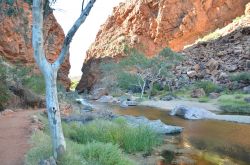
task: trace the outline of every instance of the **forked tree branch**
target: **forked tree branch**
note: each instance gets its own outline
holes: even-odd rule
[[[48,68],[49,64],[47,60],[46,59],[44,49],[43,30],[43,0],[33,0],[32,12],[33,16],[33,20],[32,35],[32,44],[34,51],[34,56],[35,60],[39,67],[42,72],[45,73]]]
[[[58,58],[57,59],[52,65],[53,68],[55,69],[59,69],[60,66],[63,62],[65,58],[68,53],[71,41],[76,32],[79,28],[82,23],[84,23],[91,10],[93,6],[96,1],[97,0],[90,0],[87,5],[82,11],[80,16],[76,21],[67,34],[65,39],[64,40],[62,48]]]

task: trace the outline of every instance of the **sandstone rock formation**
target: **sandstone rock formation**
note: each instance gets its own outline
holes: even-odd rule
[[[18,63],[30,66],[34,66],[34,61],[32,45],[32,37],[31,33],[32,29],[32,13],[30,4],[23,0],[18,0],[12,5],[1,2],[0,5],[0,56],[4,57],[8,61],[12,63]],[[44,42],[47,58],[51,62],[55,60],[60,51],[60,48],[64,39],[64,33],[62,29],[51,12],[46,16],[44,23]],[[58,73],[58,77],[64,85],[68,88],[70,84],[70,81],[68,77],[70,66],[68,58],[61,67]]]
[[[244,13],[245,6],[249,0],[197,0],[187,0],[183,1],[179,0],[128,0],[124,3],[120,3],[120,5],[114,9],[112,16],[110,16],[97,35],[96,39],[88,51],[86,60],[82,70],[83,72],[83,76],[77,89],[80,92],[87,88],[91,88],[98,76],[98,71],[91,75],[91,80],[86,73],[90,73],[94,64],[95,70],[98,70],[95,59],[100,59],[108,57],[116,58],[124,55],[124,51],[128,47],[133,47],[143,52],[148,56],[152,56],[164,48],[169,47],[177,51],[182,50],[184,46],[193,43],[196,39],[209,33],[220,27],[223,27],[237,17]]]

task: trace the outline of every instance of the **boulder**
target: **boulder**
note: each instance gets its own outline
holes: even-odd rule
[[[119,107],[125,108],[129,106],[134,106],[138,105],[138,102],[132,100],[130,101],[122,100],[124,101],[121,101],[119,105],[121,106]]]
[[[219,76],[219,79],[225,79],[229,77],[229,75],[227,73],[223,72],[221,72]]]
[[[179,116],[185,119],[195,120],[204,119],[213,118],[211,117],[215,116],[215,114],[207,110],[201,108],[193,107],[189,107],[181,105],[180,106],[176,106],[175,108],[171,110],[170,115],[173,116]]]
[[[246,86],[248,87],[244,87],[243,90],[244,93],[250,94],[250,86]]]
[[[7,116],[8,115],[10,115],[14,113],[14,111],[10,109],[7,109],[3,111],[2,110],[1,115]]]
[[[151,128],[155,131],[160,134],[171,134],[178,133],[182,132],[183,128],[182,127],[167,125],[160,120],[150,120],[143,116],[136,117],[132,116],[124,116],[124,117],[128,122],[130,124],[133,126],[137,127],[141,125],[143,125],[147,126]]]
[[[45,102],[45,98],[42,97],[38,95],[29,89],[26,88],[21,85],[15,84],[11,84],[9,87],[10,91],[11,91],[22,100],[22,103],[24,107],[41,108],[45,108],[46,106]]]
[[[102,96],[96,101],[103,103],[112,103],[114,100],[113,96]]]
[[[134,106],[138,105],[138,102],[132,100],[130,101],[126,101],[126,104],[129,106]]]
[[[195,71],[188,71],[187,73],[188,77],[193,78],[197,75],[197,72]]]
[[[219,66],[219,62],[212,58],[207,62],[206,66],[209,72],[210,73],[215,70],[217,70]]]
[[[197,88],[199,89],[194,89],[191,94],[191,97],[194,98],[199,98],[205,96],[206,94],[203,88]]]
[[[96,100],[100,99],[101,97],[108,94],[108,92],[106,88],[98,88],[93,90],[91,99]]]
[[[167,101],[170,101],[176,99],[174,96],[170,95],[167,95],[163,97],[159,100]]]
[[[228,65],[230,66],[226,66],[226,70],[230,72],[233,72],[237,70],[238,68],[238,66],[236,65]]]
[[[119,105],[121,106],[119,107],[126,108],[128,107],[127,101],[121,101]]]

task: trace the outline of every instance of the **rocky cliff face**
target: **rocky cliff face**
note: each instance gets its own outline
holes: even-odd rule
[[[82,70],[83,70],[83,76],[77,88],[80,93],[85,88],[91,88],[96,79],[92,77],[98,77],[99,74],[91,75],[91,81],[87,75],[91,73],[92,62],[96,63],[94,59],[100,59],[108,57],[120,57],[124,55],[124,50],[128,47],[133,47],[143,52],[148,56],[152,56],[164,48],[169,47],[176,51],[182,50],[184,46],[193,43],[196,39],[209,33],[220,27],[224,26],[230,22],[235,18],[243,14],[246,4],[250,0],[184,0],[127,0],[126,3],[122,3],[114,9],[113,13],[102,27],[97,35],[96,39],[88,51],[86,60]],[[87,65],[89,69],[85,69]]]
[[[0,56],[4,57],[7,60],[12,63],[19,63],[30,66],[34,66],[35,62],[34,63],[32,44],[32,28],[32,16],[31,5],[24,0],[20,0],[15,2],[12,4],[8,4],[7,1],[0,2]],[[44,23],[44,44],[46,52],[47,58],[50,62],[54,61],[59,53],[60,52],[60,48],[64,39],[64,33],[62,29],[51,12],[46,17]],[[68,58],[64,63],[60,69],[58,73],[58,79],[68,88],[70,84],[70,81],[68,77],[70,66]]]

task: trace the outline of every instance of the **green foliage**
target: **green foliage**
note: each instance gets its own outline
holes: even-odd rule
[[[167,95],[165,94],[170,92],[169,86],[168,88],[167,84],[163,89],[162,86],[158,83],[157,82],[153,84],[152,93],[151,91],[151,96],[154,96]]]
[[[195,83],[195,87],[199,88],[203,88],[206,94],[208,94],[214,92],[222,92],[223,90],[224,89],[220,86],[210,81],[200,81]]]
[[[68,125],[64,124],[63,129],[66,137],[70,138],[70,139],[79,143],[84,144],[95,141],[99,141],[100,142],[117,144],[127,152],[132,153],[139,151],[150,152],[154,146],[158,146],[161,142],[161,138],[154,131],[149,128],[144,126],[134,127],[131,126],[125,122],[121,122],[121,120],[115,121],[109,121],[98,120],[88,123],[90,124],[81,125],[77,123],[72,124]]]
[[[233,94],[229,95],[224,95],[219,98],[219,104],[221,109],[225,111],[224,112],[228,113],[245,114],[250,114],[250,103],[248,103],[245,101],[244,100],[245,98],[250,97],[250,95],[248,94]]]
[[[5,3],[12,6],[14,4],[14,0],[4,0],[7,2]]]
[[[250,72],[238,72],[240,73],[236,73],[231,75],[230,76],[231,81],[242,82],[240,81],[246,82],[250,82]]]
[[[137,89],[142,90],[142,83],[149,83],[151,82],[154,86],[154,83],[162,79],[167,78],[169,82],[176,76],[172,74],[171,70],[175,65],[179,63],[184,59],[182,55],[174,52],[168,48],[163,49],[160,53],[152,58],[147,58],[144,54],[140,52],[135,49],[131,49],[125,45],[124,50],[127,56],[118,62],[101,63],[101,69],[105,76],[113,76],[112,82],[118,82],[117,86],[125,90],[136,89],[131,91],[138,91]],[[156,90],[153,94],[157,92]]]
[[[10,93],[8,89],[7,80],[6,81],[7,77],[7,72],[6,68],[2,63],[2,59],[0,59],[0,111],[4,109],[4,106],[6,102],[10,97]]]
[[[204,103],[209,102],[210,99],[206,96],[204,97],[202,97],[198,99],[198,101]]]
[[[137,81],[138,81],[136,76],[135,75],[124,72],[122,72],[117,76],[118,86],[122,89],[130,89],[134,87],[135,85],[136,87]]]
[[[12,16],[16,16],[18,14],[18,10],[17,12],[16,8],[10,6],[7,10],[6,12],[7,16],[11,17]]]
[[[24,79],[23,81],[23,85],[35,92],[35,93],[44,95],[45,93],[45,84],[44,79],[42,75],[31,75],[31,76]]]
[[[75,89],[79,82],[79,80],[72,80],[71,82],[70,89],[71,91],[75,91]]]
[[[45,133],[40,131],[41,132],[36,132],[32,137],[31,141],[32,143],[32,147],[28,152],[25,157],[25,165],[33,165],[38,164],[38,162],[42,160],[47,159],[53,154],[51,140],[49,135]],[[85,160],[82,155],[82,151],[84,147],[83,145],[80,145],[71,141],[67,141],[67,151],[63,157],[59,160],[58,161],[58,165],[87,165],[86,161]]]
[[[45,93],[45,82],[43,76],[40,74],[34,73],[31,68],[31,67],[26,66],[22,66],[22,65],[18,63],[11,71],[12,77],[14,81],[23,85],[27,88],[30,89],[37,94],[42,95],[40,94],[44,95]]]
[[[106,143],[98,142],[95,139],[86,141],[86,144],[81,144],[77,142],[75,138],[70,138],[70,139],[66,137],[67,149],[66,153],[57,162],[58,165],[132,165],[136,164],[127,157],[122,151],[119,147],[118,143]],[[31,140],[32,148],[28,152],[25,157],[25,165],[32,165],[37,164],[41,160],[48,159],[52,154],[52,147],[48,127],[48,119],[41,115],[38,115],[39,119],[45,124],[45,130],[37,132],[32,136]],[[63,128],[67,135],[74,133],[77,138],[77,132],[79,127],[83,127],[85,126],[75,123],[67,126],[64,122]],[[120,125],[126,125],[126,121],[122,118],[117,118],[113,123]],[[87,132],[92,132],[96,130],[100,132],[98,134],[105,133],[105,130],[101,130],[101,128],[89,127],[89,129],[94,129]],[[81,139],[82,132],[78,132],[80,133],[78,139]],[[97,127],[99,126],[100,122],[94,125]],[[91,139],[91,136],[87,136],[87,138]],[[97,121],[93,121],[92,125]],[[117,136],[121,136],[117,133],[116,134]],[[110,121],[106,121],[110,124]],[[115,129],[112,133],[115,133]],[[104,123],[105,121],[100,121]]]
[[[83,151],[83,156],[87,161],[89,165],[134,165],[135,163],[125,157],[121,150],[119,149],[118,145],[114,145],[111,143],[105,143],[97,142],[93,142],[85,145]]]
[[[25,158],[25,165],[33,165],[38,164],[39,161],[45,159],[49,158],[52,154],[52,148],[51,141],[50,137],[46,134],[42,132],[35,132],[37,133],[33,134],[31,139],[32,145],[33,146],[26,155]]]

